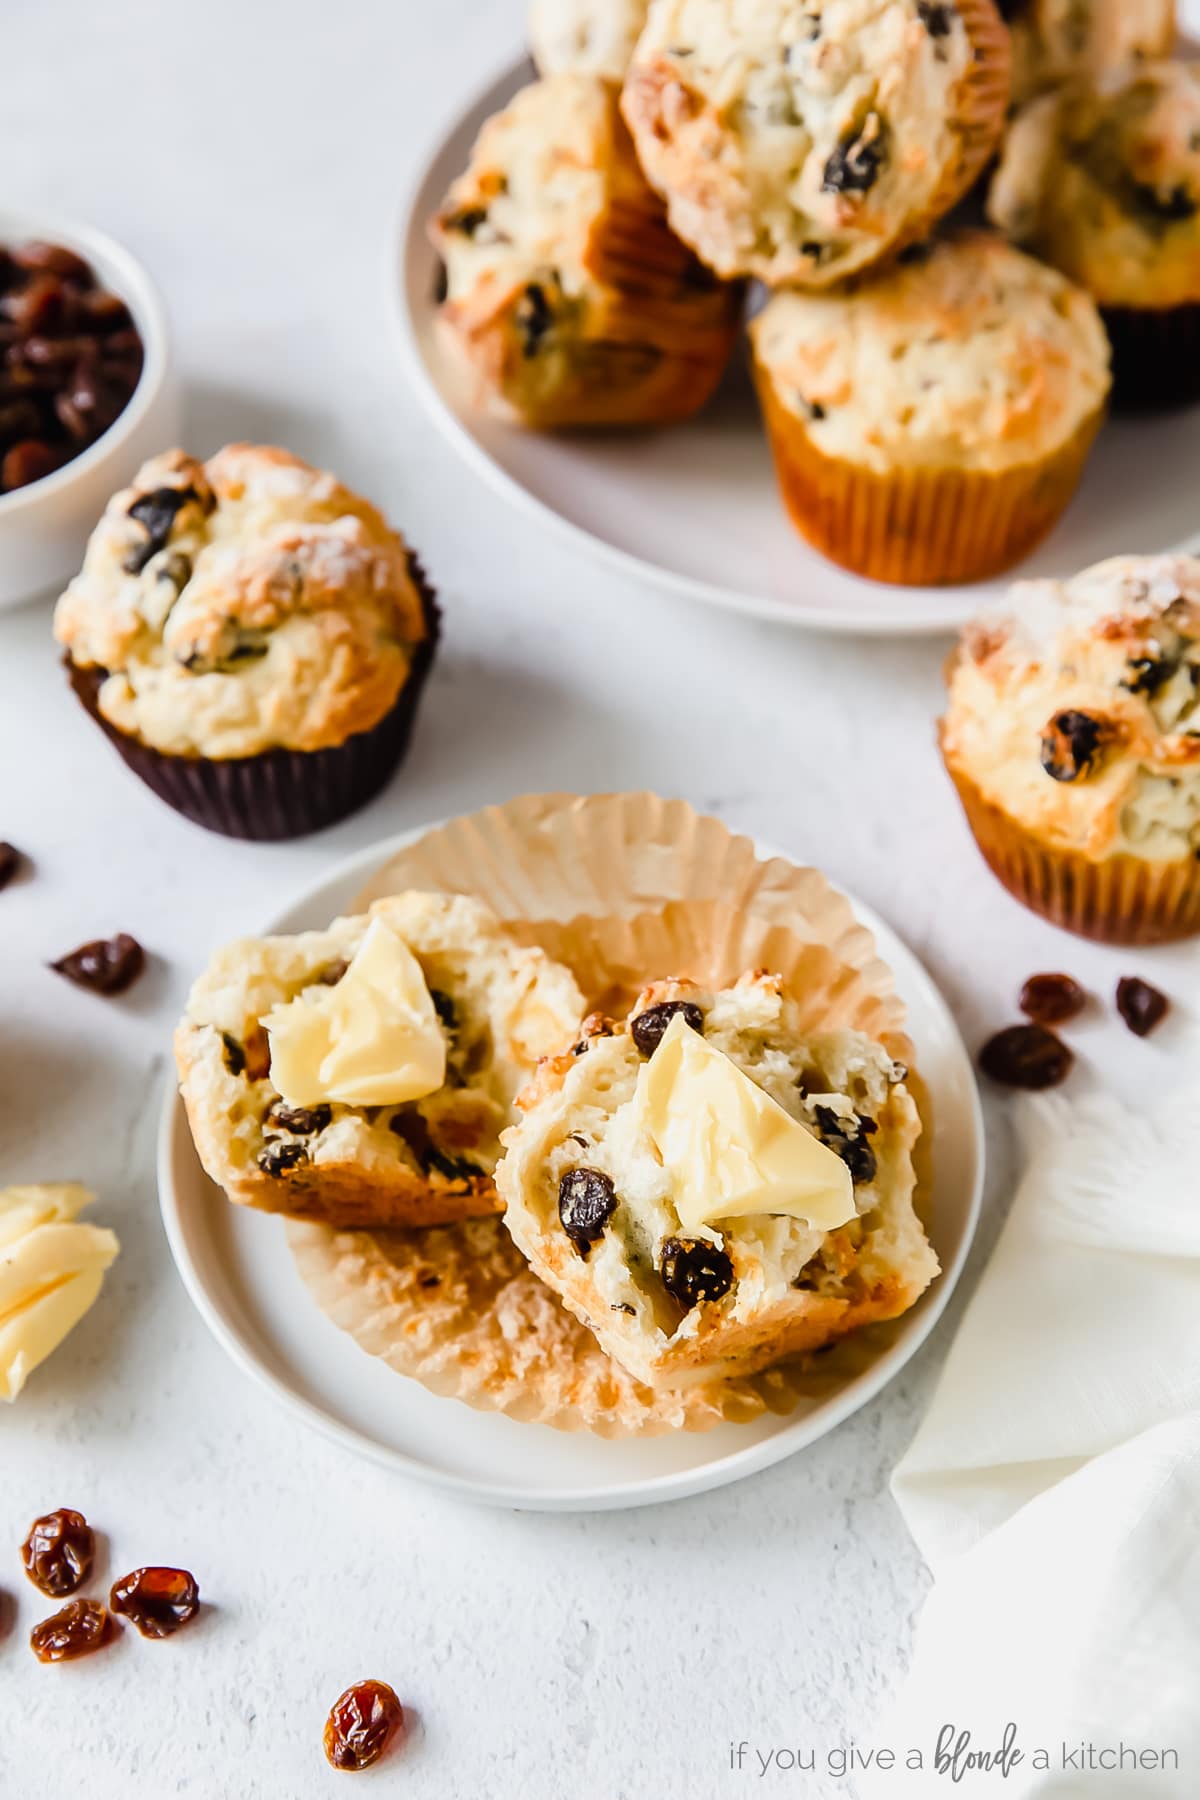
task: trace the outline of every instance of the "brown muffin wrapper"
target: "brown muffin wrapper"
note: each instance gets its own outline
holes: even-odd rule
[[[1052,923],[1080,936],[1115,945],[1148,945],[1181,939],[1200,931],[1200,864],[1194,859],[1157,863],[1123,854],[1099,861],[1047,845],[985,798],[974,782],[946,761],[978,846],[991,870],[1017,900]]]
[[[1200,302],[1167,308],[1102,307],[1102,316],[1113,347],[1114,405],[1126,412],[1161,410],[1191,404],[1200,398]]]
[[[778,400],[767,375],[756,369],[756,379],[784,503],[795,526],[814,547],[843,567],[877,581],[905,585],[932,585],[977,581],[1010,569],[1057,524],[1074,493],[1104,415],[1102,407],[1091,414],[1064,445],[1043,460],[994,473],[959,468],[925,469],[899,468],[885,475],[821,453],[802,422]]]
[[[116,728],[99,710],[99,695],[108,671],[78,667],[64,658],[73,690],[129,767],[165,803],[197,825],[226,836],[253,841],[278,841],[306,835],[338,822],[370,801],[385,787],[407,752],[421,694],[433,662],[440,631],[440,608],[417,558],[410,553],[409,571],[421,594],[427,634],[416,649],[397,702],[374,727],[330,748],[306,752],[277,749],[248,757],[219,760],[163,753]]]

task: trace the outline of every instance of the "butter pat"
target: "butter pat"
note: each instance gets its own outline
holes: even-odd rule
[[[674,1206],[683,1228],[713,1227],[723,1220],[757,1214],[792,1215],[824,1233],[855,1218],[852,1177],[845,1163],[793,1118],[728,1058],[676,1015],[651,1059],[640,1068],[634,1106],[672,1182]]]
[[[113,1232],[75,1221],[78,1215],[95,1197],[79,1184],[22,1186],[0,1191],[0,1399],[13,1401],[33,1369],[52,1353],[85,1314],[99,1294],[105,1272],[120,1250]]]
[[[395,1104],[422,1098],[445,1084],[446,1042],[420,964],[404,942],[382,919],[370,923],[361,945],[341,980],[334,987],[309,989],[289,1003],[274,1008],[261,1020],[270,1040],[270,1079],[285,1101],[298,1106],[333,1101],[355,1106]]]

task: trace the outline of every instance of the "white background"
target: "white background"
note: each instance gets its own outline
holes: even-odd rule
[[[113,231],[145,259],[164,287],[187,389],[190,446],[203,454],[238,436],[277,442],[330,467],[384,505],[426,558],[446,604],[447,634],[410,761],[393,789],[364,814],[317,840],[272,849],[234,844],[190,828],[135,783],[69,697],[42,603],[0,619],[0,832],[31,854],[35,871],[0,897],[0,1181],[82,1177],[101,1193],[96,1215],[125,1245],[99,1306],[0,1425],[0,1796],[7,1800],[188,1795],[295,1800],[339,1790],[319,1751],[326,1707],[352,1678],[388,1678],[417,1715],[409,1749],[366,1781],[416,1800],[624,1800],[766,1791],[825,1798],[854,1791],[833,1778],[729,1772],[730,1739],[768,1748],[865,1744],[903,1666],[926,1579],[885,1487],[927,1399],[955,1314],[885,1396],[829,1439],[743,1486],[657,1510],[584,1518],[478,1512],[409,1487],[305,1434],[225,1361],[194,1315],[171,1266],[156,1213],[152,1141],[172,1029],[190,978],[220,939],[254,927],[334,859],[406,826],[532,789],[649,786],[678,794],[820,865],[890,917],[941,982],[971,1045],[1013,1016],[1016,988],[1033,969],[1066,966],[1107,998],[1118,973],[1142,971],[1183,995],[1186,956],[1110,953],[1068,940],[1025,914],[989,879],[970,842],[933,746],[945,643],[833,642],[697,610],[605,577],[523,524],[458,468],[403,389],[382,277],[399,192],[437,125],[517,43],[517,4],[210,0],[202,6],[6,0],[0,160],[5,201],[53,206]],[[156,1559],[192,1566],[211,1605],[188,1635],[161,1646],[136,1639],[75,1668],[41,1669],[24,1644],[42,1603],[20,1574],[15,1550],[34,1514],[63,1503],[83,1509],[108,1536],[103,1575]],[[85,937],[131,930],[153,951],[152,969],[128,998],[107,1002],[71,988],[43,966]],[[1078,1029],[1079,1083],[1152,1084],[1171,1053],[1171,1030],[1142,1046],[1106,1010]],[[989,1243],[1011,1184],[1006,1103],[990,1095]]]

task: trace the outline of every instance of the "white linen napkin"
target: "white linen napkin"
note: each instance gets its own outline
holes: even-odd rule
[[[928,1416],[894,1476],[893,1492],[936,1579],[918,1626],[913,1667],[875,1746],[894,1750],[894,1765],[863,1778],[861,1800],[930,1800],[938,1794],[1003,1795],[1006,1800],[1196,1800],[1200,1795],[1200,1044],[1180,1044],[1178,1084],[1141,1113],[1101,1096],[1074,1103],[1057,1095],[1022,1102],[1021,1134],[1029,1161],[1009,1219],[952,1348]]]

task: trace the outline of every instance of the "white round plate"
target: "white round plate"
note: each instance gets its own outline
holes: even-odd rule
[[[467,462],[521,512],[566,536],[616,572],[689,598],[804,628],[855,634],[934,634],[954,631],[982,604],[1001,593],[1013,576],[1066,575],[1113,554],[1164,551],[1196,533],[1194,470],[1200,458],[1200,406],[1163,417],[1109,423],[1089,464],[1082,487],[1061,526],[1015,571],[996,581],[956,588],[900,588],[863,580],[830,564],[798,537],[783,511],[744,358],[737,356],[712,406],[685,426],[662,432],[539,434],[493,421],[473,410],[435,342],[437,260],[425,224],[465,165],[479,126],[534,75],[525,59],[513,64],[450,124],[416,182],[402,214],[398,250],[388,272],[410,376],[437,425]]]
[[[607,1509],[664,1501],[723,1485],[771,1465],[825,1434],[872,1398],[915,1352],[938,1319],[957,1281],[977,1223],[983,1172],[983,1125],[972,1067],[945,1002],[915,957],[879,918],[855,902],[855,910],[895,973],[930,1096],[934,1126],[931,1236],[945,1272],[917,1307],[891,1328],[877,1358],[833,1395],[784,1419],[770,1416],[748,1425],[723,1425],[710,1432],[615,1442],[514,1421],[435,1396],[366,1354],[315,1307],[293,1264],[281,1220],[228,1204],[200,1168],[180,1099],[171,1084],[163,1109],[158,1160],[160,1204],[173,1256],[188,1292],[208,1326],[235,1362],[294,1414],[345,1447],[458,1496],[496,1505],[543,1510]],[[422,831],[397,836],[340,866],[265,927],[282,933],[321,928],[348,906],[374,870]],[[780,853],[758,846],[763,857]]]

